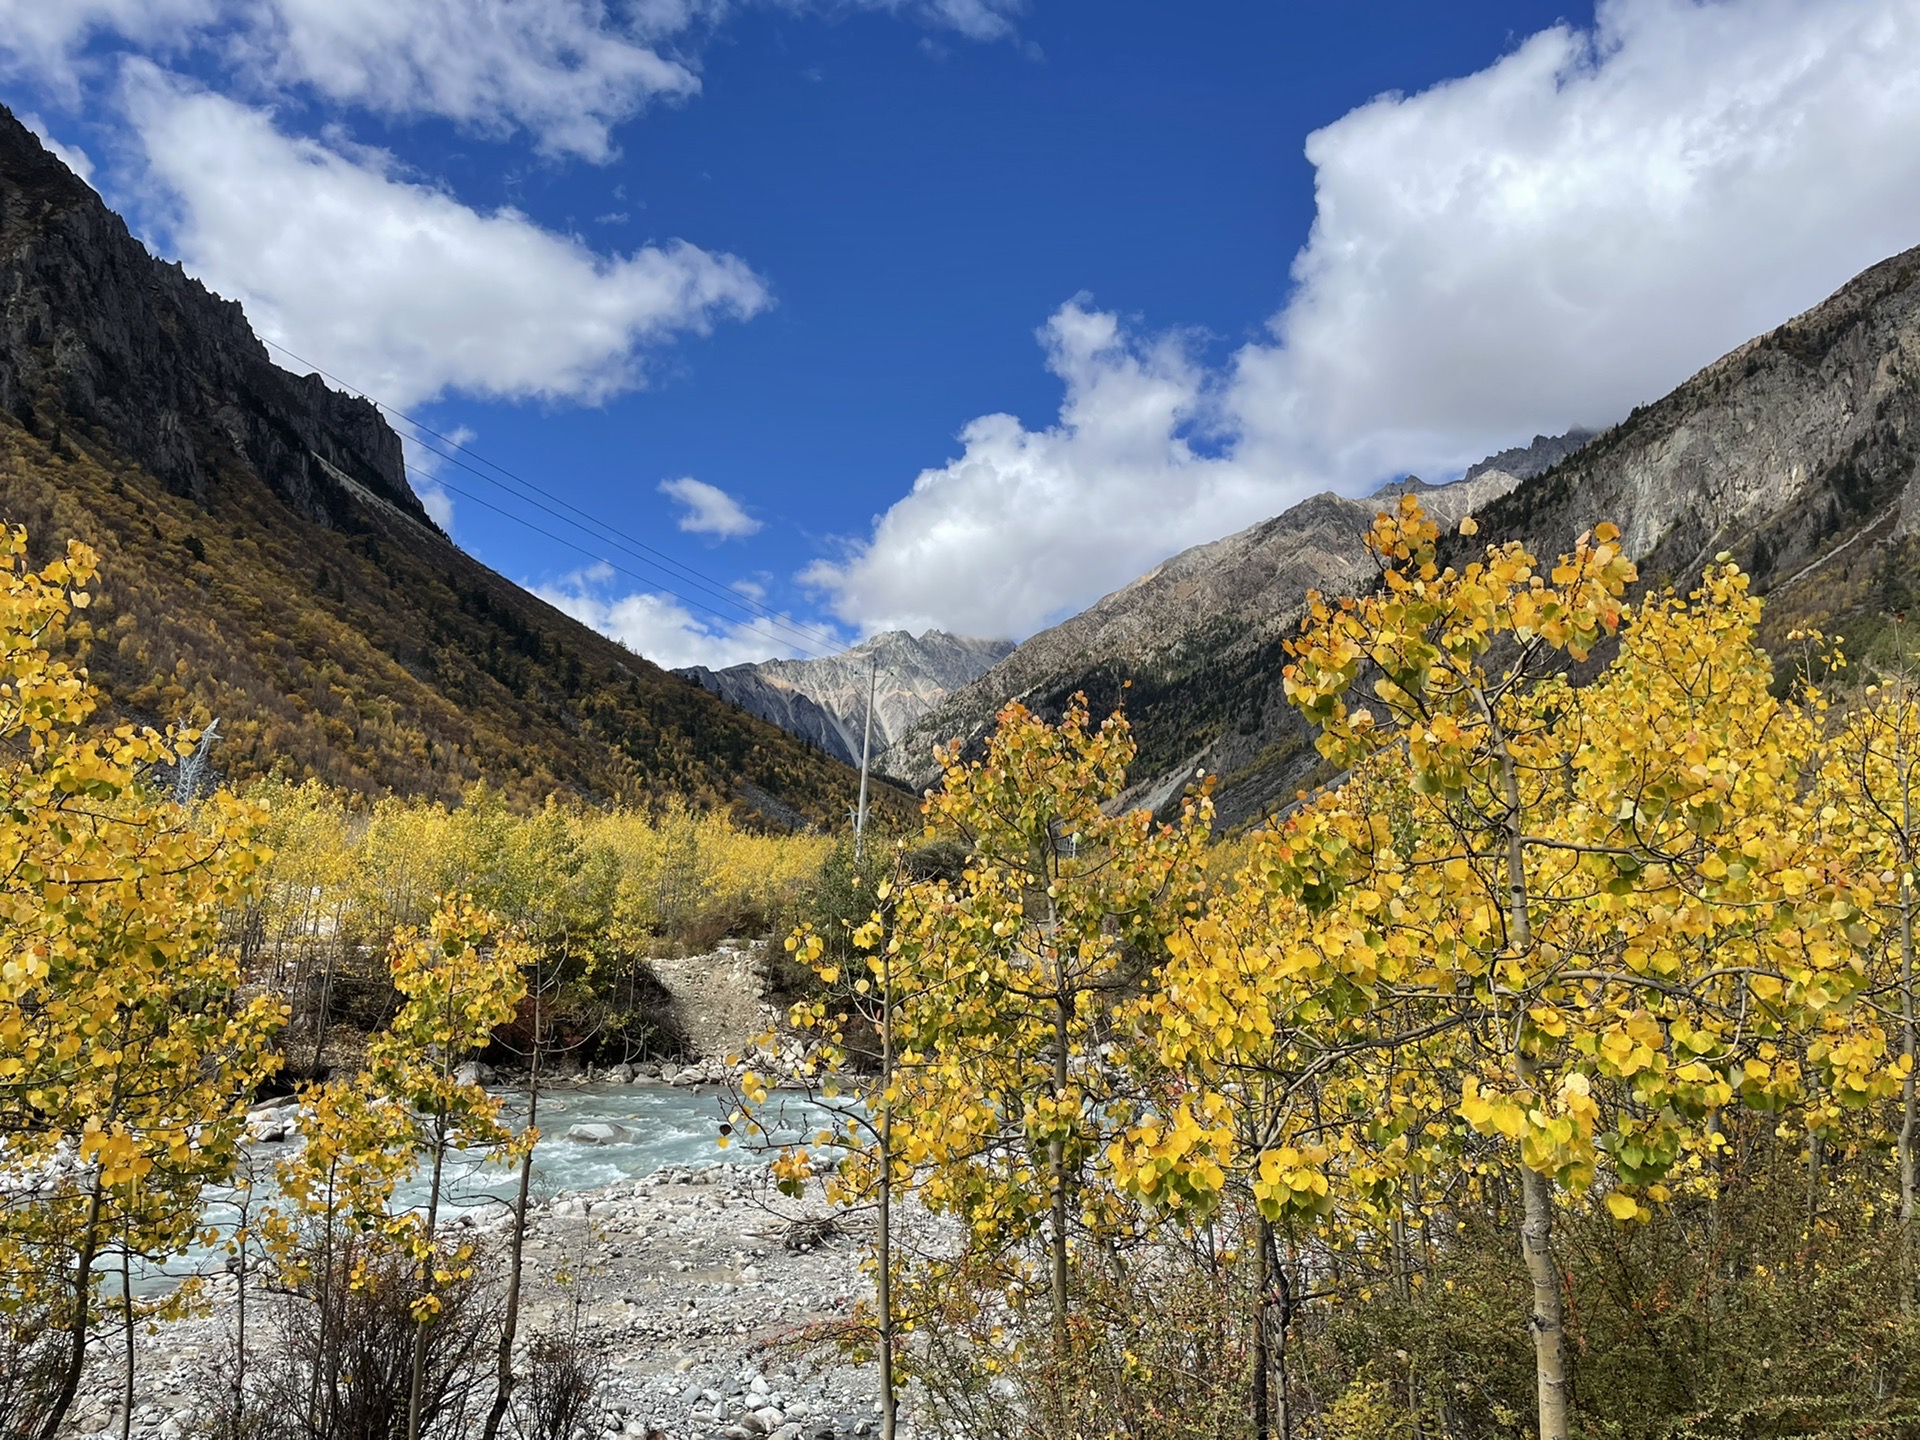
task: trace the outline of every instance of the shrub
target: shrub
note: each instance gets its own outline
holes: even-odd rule
[[[216,1392],[202,1397],[200,1434],[207,1440],[403,1440],[407,1433],[411,1349],[416,1329],[410,1307],[417,1290],[412,1257],[368,1239],[336,1233],[329,1247],[318,1232],[305,1241],[306,1279],[282,1294],[263,1324],[266,1334],[249,1345],[249,1383],[238,1396],[224,1378],[237,1372],[226,1364]],[[491,1396],[492,1356],[501,1321],[498,1288],[484,1278],[489,1267],[474,1266],[474,1278],[450,1280],[438,1290],[442,1310],[429,1330],[420,1434],[437,1440],[464,1440]]]

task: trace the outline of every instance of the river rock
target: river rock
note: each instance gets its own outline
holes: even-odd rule
[[[456,1083],[465,1086],[494,1084],[497,1078],[493,1068],[475,1060],[470,1060],[457,1067],[455,1074]]]
[[[567,1131],[566,1139],[576,1143],[596,1145],[621,1144],[631,1142],[635,1137],[635,1133],[627,1127],[610,1122],[589,1122],[574,1125]]]
[[[297,1131],[297,1123],[292,1116],[269,1115],[256,1120],[250,1116],[247,1127],[249,1139],[258,1144],[281,1143],[293,1139]]]

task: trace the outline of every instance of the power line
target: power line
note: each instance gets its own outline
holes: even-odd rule
[[[588,548],[513,514],[485,499],[451,484],[437,482],[444,489],[510,520],[529,530],[644,584],[724,620],[731,619],[713,608],[661,585],[657,581],[609,561]],[[801,649],[801,658],[827,658]]]
[[[454,456],[416,439],[414,443],[421,449],[447,462],[544,513],[632,557],[638,562],[684,583],[689,583],[756,619],[763,619],[816,646],[823,645],[837,652],[844,649],[836,637],[797,621],[703,573],[676,561],[560,498],[508,472],[504,472],[539,496],[554,500],[555,504],[585,517],[586,524],[531,496],[522,494]],[[422,479],[441,488],[451,488],[435,475],[427,474]],[[456,442],[448,441],[466,453],[475,454]]]
[[[701,589],[752,619],[764,620],[814,648],[838,654],[846,649],[836,636],[800,622],[665,554],[462,444],[317,366],[313,369],[409,425],[486,464],[520,485],[585,519],[585,525],[415,437],[415,445],[605,544],[613,545],[646,566]],[[675,597],[732,623],[734,618],[669,588]],[[272,345],[302,365],[314,363],[269,340]],[[521,517],[496,506],[487,507],[518,523],[527,524]],[[444,484],[433,475],[424,475],[429,484]],[[647,577],[634,576],[649,585],[659,583]]]
[[[641,583],[669,595],[732,625],[740,620],[653,577],[639,574],[608,559],[605,555],[575,543],[435,475],[423,475],[423,480],[481,506],[527,529],[563,545]],[[774,629],[785,631],[784,642],[801,648],[806,658],[823,658],[823,654],[841,654],[847,649],[834,640],[823,646],[818,632],[791,622],[777,612],[749,608],[746,597],[735,598],[736,592],[716,590],[695,580],[696,585],[739,609],[749,622],[761,622]],[[626,547],[530,498],[516,493],[455,458],[422,443],[419,447],[546,513],[619,551],[630,554]],[[661,571],[665,568],[636,555],[636,562]]]
[[[849,648],[830,633],[796,620],[622,531],[598,517],[346,381],[278,343],[264,338],[262,342],[417,430],[493,469],[533,494],[528,495],[414,436],[415,445],[502,491],[675,580],[692,585],[734,607],[753,622],[763,622],[787,633],[788,643],[805,642],[809,658],[848,653]],[[642,576],[433,475],[422,474],[424,481],[464,497],[530,530],[585,555],[732,625],[739,620],[646,576]],[[577,520],[540,501],[544,499],[582,518]]]

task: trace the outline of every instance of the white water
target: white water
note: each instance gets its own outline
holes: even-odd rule
[[[733,1107],[729,1096],[642,1082],[634,1085],[563,1085],[541,1090],[530,1194],[536,1201],[637,1179],[666,1167],[714,1163],[761,1164],[771,1158],[770,1142],[795,1139],[816,1129],[827,1110],[797,1095],[772,1094],[759,1117],[770,1136],[746,1144],[736,1136],[728,1149],[720,1148],[721,1129]],[[224,1245],[237,1223],[249,1189],[243,1185],[210,1192],[205,1221],[223,1234],[221,1243],[212,1247],[196,1247],[161,1268],[135,1263],[133,1289],[140,1295],[163,1293],[187,1275],[219,1271],[226,1263]],[[456,1151],[445,1168],[441,1201],[442,1220],[469,1208],[499,1208],[517,1193],[518,1169]],[[571,1126],[604,1121],[634,1132],[631,1142],[596,1145],[565,1139]],[[270,1192],[274,1165],[292,1149],[285,1143],[250,1146],[247,1153],[256,1182]],[[430,1181],[424,1169],[397,1187],[391,1207],[395,1213],[425,1209]],[[526,1092],[503,1091],[508,1121],[519,1131],[527,1121]],[[118,1261],[108,1284],[110,1293],[118,1289]]]

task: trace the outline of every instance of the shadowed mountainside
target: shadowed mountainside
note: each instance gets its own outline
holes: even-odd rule
[[[392,791],[451,799],[480,779],[529,804],[557,791],[596,800],[682,797],[790,824],[839,818],[852,799],[854,777],[828,755],[651,664],[538,600],[457,549],[428,517],[406,481],[399,440],[372,405],[276,367],[237,306],[147,253],[97,195],[0,107],[0,517],[28,527],[36,559],[79,537],[101,551],[100,595],[80,644],[115,713],[147,722],[222,720],[216,766],[238,779],[279,768],[364,792]]]

